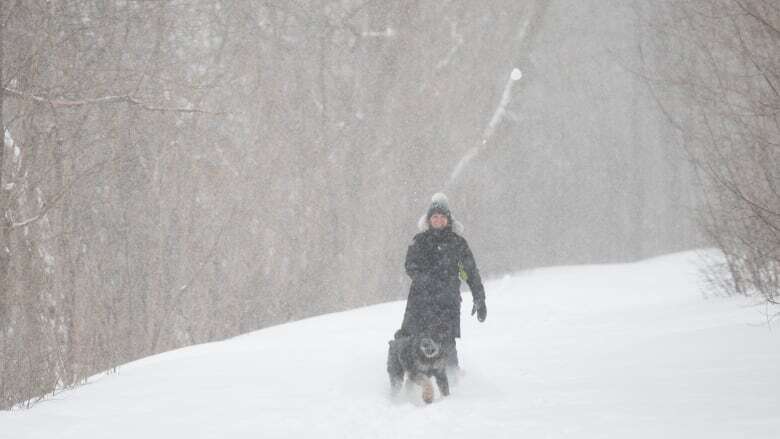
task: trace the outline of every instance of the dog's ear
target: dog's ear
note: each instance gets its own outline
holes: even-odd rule
[[[440,344],[443,344],[448,337],[447,334],[448,334],[446,330],[438,330],[440,331],[435,331],[431,338],[435,341]]]
[[[437,342],[441,343],[446,339],[449,332],[449,328],[447,324],[443,322],[437,322],[434,326],[431,331],[431,337]]]

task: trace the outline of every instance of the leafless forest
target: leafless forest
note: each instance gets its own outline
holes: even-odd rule
[[[134,359],[191,344],[217,340],[275,324],[332,311],[406,297],[403,257],[432,193],[445,190],[485,277],[546,265],[628,261],[702,246],[716,246],[725,252],[727,264],[712,277],[722,289],[777,304],[780,267],[780,7],[775,0],[440,0],[169,0],[1,0],[0,5],[0,117],[5,133],[0,155],[0,410],[28,402]],[[523,77],[508,87],[513,68],[522,69]]]

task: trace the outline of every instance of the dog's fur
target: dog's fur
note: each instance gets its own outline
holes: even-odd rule
[[[449,385],[446,370],[448,356],[454,344],[438,336],[420,335],[418,336],[401,336],[389,342],[389,348],[387,364],[387,368],[390,379],[391,389],[394,395],[398,394],[404,383],[405,377],[410,381],[422,387],[422,397],[425,402],[430,404],[433,400],[434,392],[430,377],[435,377],[441,396],[449,396]]]

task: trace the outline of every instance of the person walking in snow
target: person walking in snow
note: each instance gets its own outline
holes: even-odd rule
[[[444,194],[438,193],[433,196],[431,204],[425,216],[421,218],[419,226],[423,231],[415,236],[406,254],[405,269],[412,280],[401,329],[397,331],[396,338],[413,335],[425,334],[434,331],[445,331],[444,338],[449,344],[448,368],[455,369],[459,367],[454,338],[460,338],[461,279],[465,280],[470,288],[473,300],[472,315],[476,314],[479,321],[484,323],[487,313],[484,288],[472,253],[467,242],[459,233],[462,233],[462,225],[453,219],[447,198]]]

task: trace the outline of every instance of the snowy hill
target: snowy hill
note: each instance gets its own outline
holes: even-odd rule
[[[90,384],[58,395],[26,411],[0,412],[0,438],[46,438],[420,438],[529,438],[556,437],[599,438],[780,438],[780,333],[769,330],[762,308],[749,307],[743,299],[703,298],[698,281],[695,254],[683,253],[625,265],[561,267],[526,272],[486,284],[489,317],[483,325],[467,315],[471,302],[466,293],[460,356],[465,371],[450,396],[426,407],[415,395],[392,401],[385,369],[387,341],[401,320],[403,301],[324,316],[270,328],[233,339],[170,352],[122,366],[116,374],[93,379]]]

